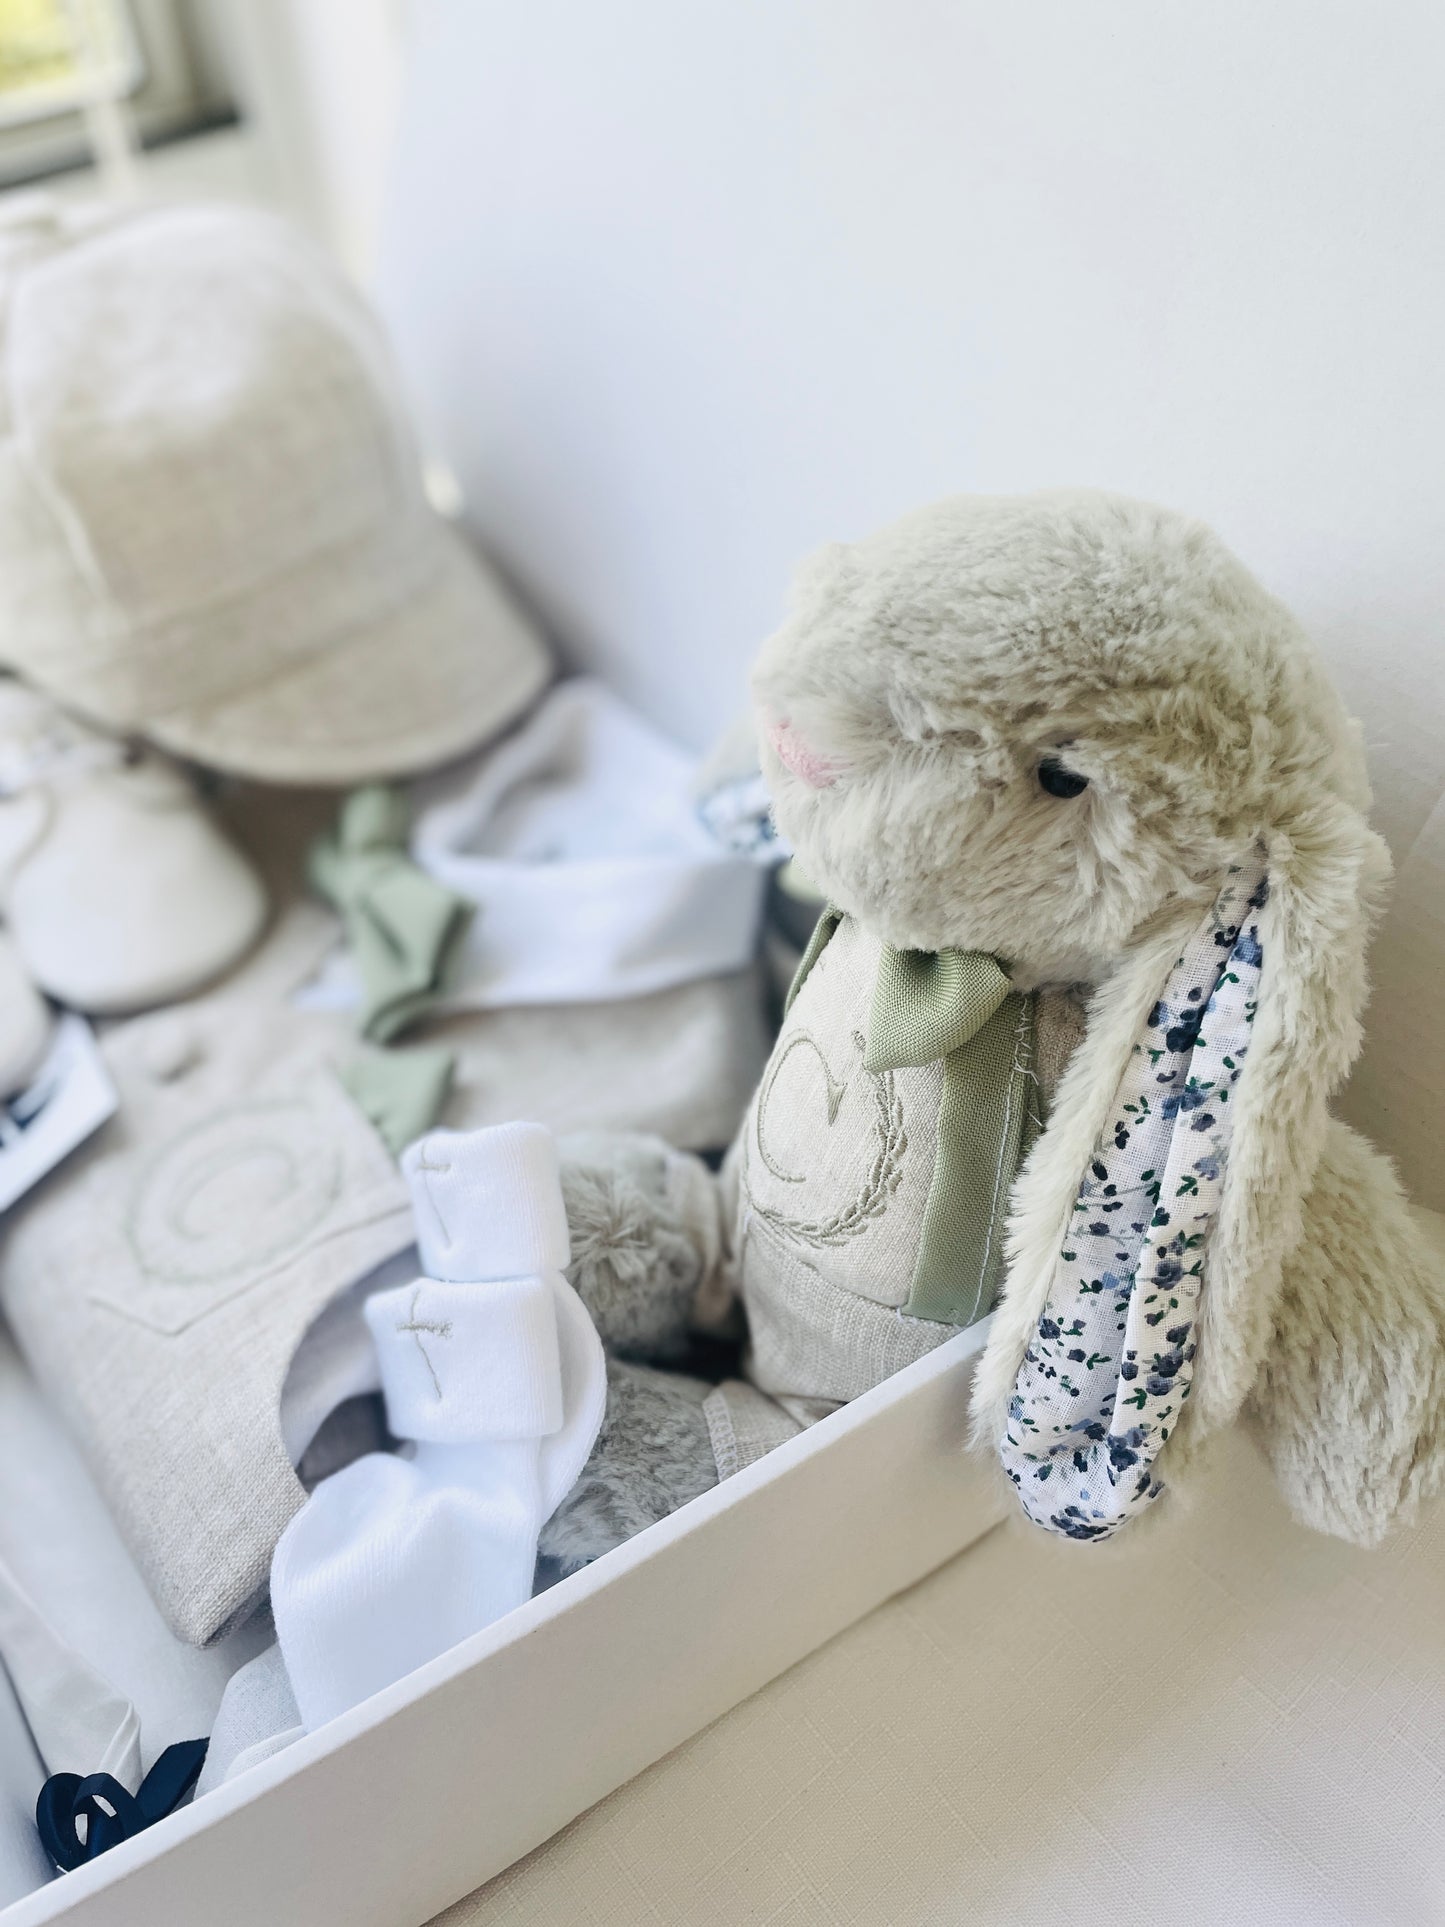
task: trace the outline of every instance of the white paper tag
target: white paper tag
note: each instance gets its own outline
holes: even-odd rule
[[[88,1024],[78,1015],[68,1014],[59,1021],[53,1042],[36,1075],[24,1090],[0,1104],[0,1212],[4,1211],[100,1126],[117,1109],[117,1095]]]

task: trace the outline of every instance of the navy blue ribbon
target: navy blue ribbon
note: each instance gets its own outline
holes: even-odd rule
[[[99,1772],[84,1777],[71,1773],[56,1773],[45,1782],[36,1804],[36,1824],[44,1849],[60,1871],[71,1871],[154,1824],[178,1807],[195,1786],[207,1753],[207,1739],[174,1743],[161,1753],[134,1796],[109,1773]],[[81,1818],[87,1823],[83,1839],[78,1829]]]

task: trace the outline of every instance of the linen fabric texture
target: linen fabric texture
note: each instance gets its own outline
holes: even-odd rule
[[[4,1893],[8,1861],[23,1829],[33,1838],[36,1797],[48,1773],[108,1771],[132,1793],[167,1746],[208,1733],[230,1674],[257,1653],[270,1632],[260,1620],[201,1652],[168,1630],[71,1438],[0,1328],[0,1893]],[[34,1864],[24,1853],[20,1870]]]
[[[0,656],[29,680],[109,729],[137,733],[211,766],[278,782],[344,784],[436,765],[495,734],[535,698],[552,673],[547,648],[491,572],[429,505],[389,354],[375,320],[330,263],[300,233],[268,213],[220,206],[127,209],[32,200],[0,230],[0,353],[10,405],[0,443]]]
[[[285,1371],[306,1327],[332,1297],[411,1241],[406,1191],[388,1151],[339,1084],[327,1040],[256,980],[309,953],[304,923],[279,939],[249,978],[182,1012],[113,1029],[102,1048],[121,1100],[115,1119],[12,1217],[0,1256],[0,1301],[37,1376],[83,1448],[120,1530],[166,1619],[183,1638],[204,1645],[246,1617],[264,1594],[272,1546],[303,1497],[275,1423]]]
[[[272,1642],[233,1674],[228,1681],[213,1725],[207,1755],[195,1789],[197,1798],[287,1746],[305,1733],[278,1643]]]
[[[705,1409],[719,1471],[738,1469],[793,1432],[875,1386],[990,1310],[1002,1273],[1002,1232],[1014,1170],[1045,1112],[1047,1096],[1082,1029],[1081,1007],[1064,991],[1020,997],[994,959],[970,954],[926,958],[892,952],[852,919],[830,911],[808,945],[779,1037],[723,1172],[723,1211],[730,1221],[726,1267],[747,1314],[746,1383],[727,1382],[710,1395]],[[759,1394],[771,1402],[782,1422],[760,1411]]]

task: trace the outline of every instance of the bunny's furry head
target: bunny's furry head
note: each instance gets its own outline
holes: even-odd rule
[[[1357,736],[1296,622],[1199,522],[1117,496],[1075,490],[1014,498],[960,496],[919,512],[855,544],[828,546],[801,571],[788,620],[763,649],[754,675],[765,763],[779,822],[806,872],[830,898],[897,947],[986,949],[1008,959],[1017,983],[1102,978],[1132,939],[1172,903],[1207,904],[1227,864],[1269,830],[1331,802],[1361,813],[1369,798]]]

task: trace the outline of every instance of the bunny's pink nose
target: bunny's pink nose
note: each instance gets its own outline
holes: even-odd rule
[[[811,750],[788,720],[772,722],[767,731],[769,743],[780,760],[791,773],[812,788],[826,788],[836,780],[838,768],[835,763]]]

